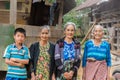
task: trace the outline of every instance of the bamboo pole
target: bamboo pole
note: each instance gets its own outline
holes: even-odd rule
[[[96,24],[97,22],[97,20],[96,20],[88,31],[86,35],[83,39],[81,43],[82,46],[83,44],[89,35]]]

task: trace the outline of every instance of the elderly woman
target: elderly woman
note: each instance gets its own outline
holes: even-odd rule
[[[64,31],[65,37],[57,41],[55,48],[55,63],[57,68],[56,73],[56,80],[77,80],[77,72],[80,65],[80,51],[81,51],[80,47],[80,43],[76,40],[73,38],[76,28],[76,25],[74,23],[70,22],[66,23],[64,27]]]
[[[110,72],[111,62],[110,47],[109,43],[106,41],[102,40],[103,34],[104,36],[104,31],[102,26],[100,25],[96,25],[93,30],[93,39],[89,40],[85,43],[85,46],[84,51],[82,64],[83,70],[83,80],[110,80]]]
[[[31,72],[32,70],[31,76],[31,80],[53,80],[52,78],[54,70],[54,50],[55,46],[51,43],[48,41],[48,39],[50,35],[50,30],[48,26],[43,26],[40,32],[40,41],[35,43],[31,45],[30,49],[31,61],[32,67]]]

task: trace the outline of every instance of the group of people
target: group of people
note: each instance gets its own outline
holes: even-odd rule
[[[50,33],[50,28],[47,26],[43,26],[41,30],[40,31],[40,39],[39,41],[32,44],[29,49],[23,44],[26,36],[26,33],[24,29],[22,28],[17,28],[14,33],[14,38],[15,42],[12,44],[8,45],[6,49],[3,57],[5,58],[5,63],[8,64],[8,70],[6,76],[6,80],[27,80],[27,77],[26,64],[30,64],[31,80],[78,80],[77,77],[78,76],[77,73],[80,66],[82,60],[83,73],[82,80],[110,80],[110,70],[111,64],[110,47],[109,43],[106,41],[102,40],[104,33],[103,27],[100,25],[96,25],[93,30],[93,39],[86,41],[84,50],[83,57],[81,57],[81,46],[79,41],[75,39],[74,38],[74,34],[76,30],[76,25],[72,22],[67,22],[64,26],[64,37],[58,40],[55,45],[49,41]]]

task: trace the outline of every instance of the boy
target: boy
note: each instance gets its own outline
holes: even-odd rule
[[[14,37],[15,43],[11,44],[12,45],[8,45],[5,51],[3,58],[5,58],[5,62],[8,66],[8,72],[7,70],[6,80],[26,80],[27,78],[27,72],[25,67],[26,66],[24,65],[29,63],[29,58],[30,58],[29,54],[29,50],[28,49],[23,43],[25,39],[26,35],[26,31],[22,28],[17,28],[14,32]]]

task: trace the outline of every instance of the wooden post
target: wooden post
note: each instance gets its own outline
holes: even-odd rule
[[[64,1],[65,0],[61,0],[60,5],[60,9],[59,14],[58,25],[60,29],[62,27],[62,23],[63,13]]]
[[[10,24],[16,24],[16,20],[17,12],[17,0],[10,0]]]

